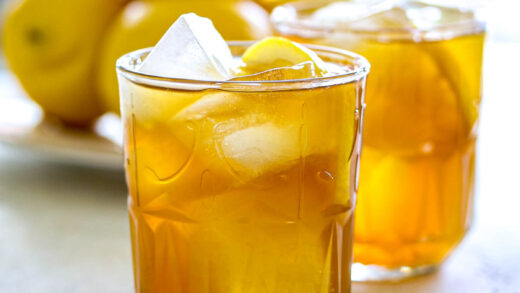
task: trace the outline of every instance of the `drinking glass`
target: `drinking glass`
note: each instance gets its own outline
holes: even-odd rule
[[[346,51],[316,46],[309,47],[326,61],[349,71],[328,77],[282,81],[205,81],[169,78],[142,74],[135,70],[149,52],[149,48],[134,52],[120,58],[117,63],[124,130],[125,169],[129,193],[128,205],[130,220],[136,292],[230,293],[234,292],[350,292],[350,270],[352,255],[352,216],[356,196],[358,163],[361,143],[365,80],[370,66],[364,58]],[[251,43],[233,42],[229,46],[235,56],[240,56]]]
[[[433,271],[453,251],[469,229],[472,222],[475,174],[475,151],[481,95],[481,73],[484,36],[484,24],[473,11],[451,7],[436,6],[418,1],[368,1],[365,7],[345,2],[324,7],[322,2],[294,2],[276,8],[271,17],[278,33],[296,40],[348,49],[361,54],[373,65],[367,92],[367,106],[361,164],[359,198],[356,209],[353,280],[363,281],[378,280],[398,280]]]

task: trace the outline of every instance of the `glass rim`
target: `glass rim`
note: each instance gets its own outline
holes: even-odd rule
[[[301,44],[314,51],[319,55],[319,52],[331,53],[348,58],[354,66],[353,70],[345,73],[325,77],[321,77],[287,80],[268,80],[264,81],[226,80],[222,81],[214,80],[201,80],[174,78],[152,75],[139,72],[132,68],[131,63],[150,51],[152,48],[145,48],[128,53],[122,56],[117,60],[116,65],[117,72],[124,75],[124,77],[139,84],[161,88],[188,90],[219,89],[233,91],[270,91],[289,90],[308,89],[356,82],[367,76],[370,70],[370,64],[366,58],[358,54],[346,50],[319,45]],[[255,43],[255,41],[227,41],[229,47],[247,47]]]
[[[411,40],[415,41],[426,40],[440,40],[449,39],[461,36],[481,33],[485,31],[486,27],[486,22],[476,16],[468,20],[455,21],[444,24],[440,24],[427,28],[353,28],[346,25],[329,25],[316,22],[307,22],[300,17],[301,11],[323,7],[323,3],[332,3],[334,2],[312,1],[302,1],[300,0],[276,6],[271,13],[270,20],[275,30],[284,34],[292,34],[304,32],[311,32],[316,34],[339,33],[348,33],[362,36],[367,38],[378,39],[385,41],[392,40]]]

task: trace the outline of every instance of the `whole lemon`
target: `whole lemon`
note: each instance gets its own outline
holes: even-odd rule
[[[95,87],[95,59],[98,53],[101,37],[111,20],[122,7],[127,0],[78,0],[71,1],[55,0],[25,0],[16,2],[8,11],[3,30],[3,46],[8,65],[30,97],[41,106],[46,113],[57,117],[67,124],[83,126],[88,124],[103,112]]]
[[[105,37],[102,52],[99,60],[98,87],[105,109],[119,114],[119,102],[115,62],[121,56],[129,52],[142,48],[154,46],[161,37],[180,15],[191,12],[211,19],[217,29],[226,40],[250,40],[259,39],[271,34],[268,13],[260,6],[252,0],[220,0],[216,1],[206,0],[192,0],[188,1],[182,0],[150,0],[146,1],[133,1],[129,3],[116,19]]]

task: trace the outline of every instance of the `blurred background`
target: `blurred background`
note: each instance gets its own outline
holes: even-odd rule
[[[274,6],[283,2],[278,0],[73,0],[0,0],[0,169],[0,292],[132,292],[132,271],[126,209],[126,194],[122,163],[117,84],[114,69],[115,60],[126,52],[153,45],[180,14],[193,11],[212,20],[226,39],[257,39],[273,34],[269,22],[269,12]],[[517,86],[517,70],[520,66],[520,27],[518,20],[520,0],[467,0],[459,3],[479,7],[487,21],[488,34],[484,60],[484,88],[479,143],[477,196],[477,214],[474,228],[461,247],[439,273],[398,285],[354,285],[354,292],[520,292],[520,218],[517,211],[520,204],[520,187],[516,183],[520,174],[520,137],[517,129],[520,125],[520,91]],[[8,16],[7,10],[34,1],[20,16]],[[18,41],[12,36],[23,31],[24,41]],[[14,60],[8,68],[4,55]],[[8,15],[22,11],[15,8]],[[48,64],[56,64],[51,71]]]
[[[117,119],[119,108],[117,82],[114,70],[115,61],[123,54],[140,48],[152,46],[179,15],[192,11],[212,19],[224,38],[230,40],[248,40],[259,39],[274,33],[269,24],[269,13],[274,6],[289,1],[279,0],[228,0],[220,1],[198,0],[194,2],[182,0],[129,0],[95,1],[79,0],[64,2],[59,0],[43,1],[0,0],[1,21],[0,56],[0,141],[18,147],[30,148],[34,153],[43,152],[45,159],[68,163],[119,168],[120,148],[120,130]],[[433,3],[476,7],[487,21],[487,55],[498,45],[520,43],[520,26],[514,25],[520,4],[515,0],[477,1],[461,0],[457,1],[433,0]],[[5,56],[11,61],[8,69]],[[492,59],[486,58],[488,65]]]

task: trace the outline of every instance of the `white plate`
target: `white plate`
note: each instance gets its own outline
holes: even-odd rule
[[[9,73],[0,69],[0,143],[7,145],[32,154],[39,158],[50,161],[109,169],[123,169],[123,157],[121,149],[121,126],[119,118],[115,115],[104,115],[95,125],[92,131],[68,128],[55,121],[44,118],[41,109],[34,103],[27,98],[13,76]]]

